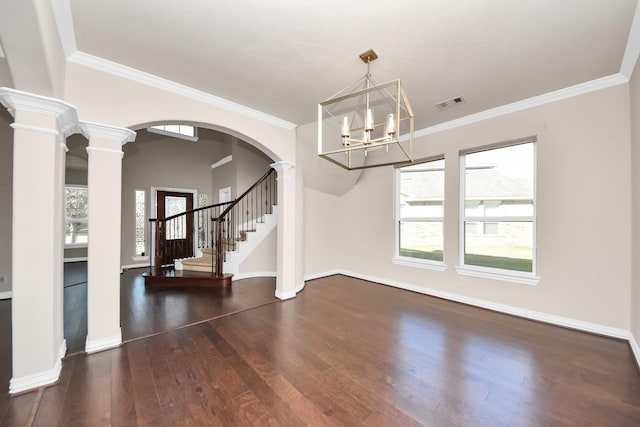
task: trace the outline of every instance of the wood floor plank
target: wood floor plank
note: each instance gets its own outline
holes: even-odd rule
[[[127,351],[129,362],[131,375],[132,397],[135,407],[136,415],[136,423],[141,426],[164,426],[164,421],[160,403],[158,399],[157,391],[147,352],[147,343],[142,340],[133,342],[127,345]]]
[[[268,384],[245,360],[236,355],[228,358],[230,364],[233,368],[243,379],[248,384],[255,395],[268,410],[273,418],[282,426],[300,426],[304,424],[295,412],[289,408],[288,404],[281,399]]]
[[[131,371],[128,354],[128,346],[120,347],[109,351],[111,358],[111,395],[112,417],[113,426],[133,427],[136,426],[137,415],[133,397],[133,389]]]
[[[0,426],[21,426],[31,421],[38,426],[153,426],[203,425],[274,426],[333,425],[344,426],[552,426],[599,425],[610,427],[640,425],[640,371],[627,342],[573,331],[342,276],[311,281],[295,299],[263,305],[125,343],[121,348],[90,355],[79,354],[65,359],[59,383],[39,391],[11,397],[0,397]],[[249,287],[239,287],[238,301],[217,301],[211,294],[193,295],[183,298],[171,292],[141,292],[132,288],[126,306],[130,320],[142,314],[153,324],[139,330],[168,327],[181,319],[188,321],[223,307],[234,310],[269,294],[262,286],[254,300]],[[7,318],[0,303],[0,321]]]

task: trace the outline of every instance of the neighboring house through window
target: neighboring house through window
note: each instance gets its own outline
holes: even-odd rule
[[[444,159],[438,159],[396,169],[396,212],[397,236],[396,255],[394,262],[401,264],[405,263],[430,265],[438,264],[442,267],[444,246],[443,228],[444,214]]]
[[[529,277],[534,277],[535,271],[535,143],[531,141],[518,144],[463,153],[460,157],[461,177],[461,240],[460,273],[470,269],[489,274]]]

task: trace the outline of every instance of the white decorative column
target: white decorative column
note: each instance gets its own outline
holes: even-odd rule
[[[122,341],[120,325],[120,255],[121,233],[121,176],[123,152],[122,145],[135,139],[135,132],[128,129],[83,122],[80,124],[83,134],[89,137],[88,156],[88,254],[87,321],[88,331],[85,350],[88,354],[120,345]]]
[[[74,107],[62,101],[7,88],[0,88],[0,101],[9,111],[15,120],[11,126],[14,130],[12,248],[12,378],[10,382],[10,393],[16,393],[53,383],[58,380],[61,368],[61,361],[66,351],[63,326],[63,259],[64,245],[63,232],[65,145],[66,136],[77,129],[77,115]]]
[[[277,271],[276,288],[275,297],[282,299],[288,299],[296,296],[296,214],[296,184],[294,164],[287,162],[277,162],[270,165],[277,173],[278,191],[277,244]]]

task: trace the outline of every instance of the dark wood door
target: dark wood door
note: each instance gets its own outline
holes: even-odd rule
[[[163,252],[162,265],[172,264],[174,259],[189,257],[193,256],[193,214],[176,217],[176,218],[166,221],[162,237],[164,241],[159,243],[163,244],[165,249]],[[159,220],[169,218],[181,213],[193,210],[193,193],[188,193],[165,191],[157,191],[157,217]]]

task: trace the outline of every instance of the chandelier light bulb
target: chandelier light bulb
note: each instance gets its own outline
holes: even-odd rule
[[[350,130],[349,121],[347,116],[344,116],[343,119],[341,134],[342,137],[344,138],[348,138],[352,135],[350,135]]]
[[[389,113],[388,115],[387,113],[387,118],[385,132],[387,136],[390,136],[395,135],[396,131],[395,122],[393,113]]]
[[[374,127],[374,120],[373,113],[372,109],[368,108],[366,111],[365,126],[365,131],[373,131]]]

